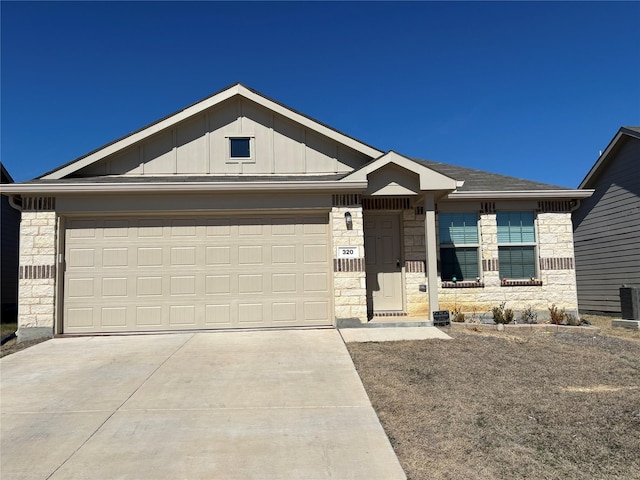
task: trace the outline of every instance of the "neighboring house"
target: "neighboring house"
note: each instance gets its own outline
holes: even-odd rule
[[[366,321],[374,315],[429,316],[435,310],[456,308],[483,313],[505,301],[514,310],[529,305],[544,312],[551,303],[575,311],[577,306],[570,208],[591,192],[548,185],[444,164],[410,159],[392,151],[383,152],[293,110],[238,83],[27,183],[5,186],[3,193],[20,197],[22,205],[19,338],[44,335],[257,327],[332,326],[345,319]]]
[[[0,231],[1,245],[0,268],[1,277],[0,290],[1,303],[0,318],[3,323],[12,323],[16,321],[18,300],[18,267],[20,211],[10,206],[8,197],[2,196],[0,200]],[[0,165],[0,184],[13,183],[13,179],[1,162]]]
[[[624,284],[630,287],[640,287],[640,127],[621,127],[581,183],[578,189],[594,189],[593,197],[582,200],[580,206],[573,214],[573,221],[579,308],[581,312],[600,312],[619,315],[621,311],[619,288]]]

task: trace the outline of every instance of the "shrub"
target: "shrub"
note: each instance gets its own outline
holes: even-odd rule
[[[514,313],[512,309],[506,308],[504,311],[504,318],[505,322],[503,323],[511,323],[514,319]]]
[[[514,313],[512,309],[505,309],[506,301],[497,306],[492,308],[492,312],[494,321],[498,324],[502,323],[504,324],[512,322],[514,317]]]
[[[548,308],[550,315],[550,320],[552,324],[560,325],[565,321],[566,317],[566,313],[564,308],[559,311],[554,303]]]
[[[530,305],[529,305],[522,311],[521,316],[521,320],[525,323],[529,324],[533,324],[537,323],[537,313],[534,311],[532,306]]]
[[[461,323],[465,322],[465,314],[461,312],[460,308],[456,307],[451,311],[452,315],[452,321]]]

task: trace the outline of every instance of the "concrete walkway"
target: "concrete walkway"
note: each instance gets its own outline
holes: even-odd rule
[[[23,479],[373,479],[404,479],[404,474],[366,394],[338,331],[328,329],[248,332],[226,332],[54,339],[0,359],[1,451],[0,477],[4,480]]]
[[[451,339],[451,337],[436,327],[403,327],[359,328],[344,328],[339,330],[346,343],[353,342],[376,342],[391,341],[414,340],[443,339]]]

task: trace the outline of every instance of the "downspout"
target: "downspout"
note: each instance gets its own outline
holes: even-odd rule
[[[571,206],[570,208],[570,212],[572,213],[576,211],[581,205],[581,201],[580,199],[576,199],[571,202],[575,202],[575,205]]]
[[[10,195],[12,196],[7,196],[9,205],[16,210],[17,210],[22,213],[22,199],[23,198],[18,195]],[[16,203],[16,200],[19,200],[19,203]]]

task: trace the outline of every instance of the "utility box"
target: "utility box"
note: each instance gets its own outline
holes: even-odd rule
[[[621,309],[621,318],[624,320],[633,320],[640,321],[640,288],[636,287],[621,286],[619,290]]]

